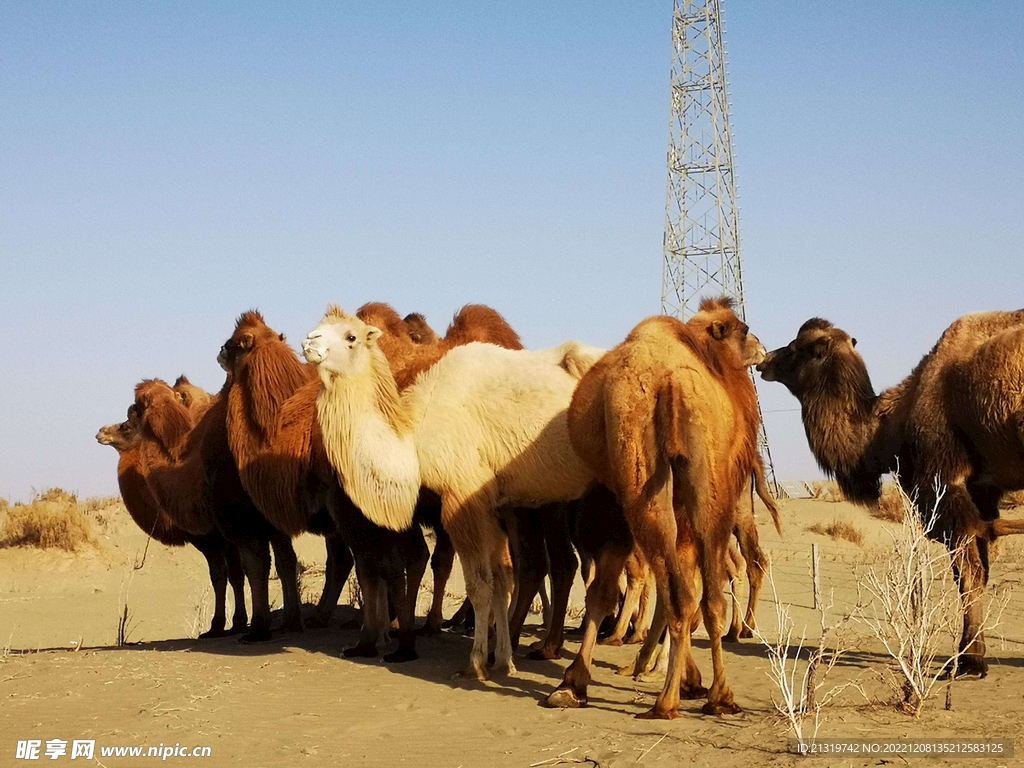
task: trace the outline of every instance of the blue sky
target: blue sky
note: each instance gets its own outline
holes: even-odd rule
[[[94,442],[98,427],[121,419],[139,378],[185,374],[212,390],[223,382],[214,357],[239,312],[254,306],[295,342],[314,326],[328,300],[352,309],[369,300],[388,300],[402,312],[422,311],[439,330],[464,302],[486,302],[503,312],[532,348],[573,338],[610,347],[659,305],[665,187],[671,2],[271,3],[176,3],[8,2],[0,5],[0,351],[0,495],[20,500],[32,489],[58,484],[86,495],[116,492],[115,452]],[[1024,307],[1024,5],[1016,2],[730,2],[726,12],[748,320],[768,347],[786,343],[805,318],[822,314],[856,335],[878,389],[899,381],[955,317],[971,311]],[[792,398],[778,385],[760,386],[780,478],[816,477]]]

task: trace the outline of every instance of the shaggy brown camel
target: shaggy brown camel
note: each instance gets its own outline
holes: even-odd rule
[[[235,331],[222,348],[220,360],[233,379],[228,391],[227,430],[231,452],[237,464],[242,483],[266,518],[281,532],[293,537],[308,530],[326,537],[328,549],[328,580],[321,606],[335,605],[354,558],[364,598],[363,632],[357,645],[344,651],[346,656],[375,657],[378,653],[377,644],[387,627],[387,590],[392,589],[400,626],[398,649],[384,658],[395,663],[416,658],[413,621],[418,588],[429,554],[420,529],[401,533],[386,530],[371,523],[354,507],[323,452],[322,438],[315,418],[316,398],[319,386],[315,368],[302,363],[283,337],[269,328],[258,312],[246,312],[238,320]]]
[[[139,410],[134,403],[128,409],[127,419],[122,423],[105,426],[97,433],[97,441],[115,448],[119,455],[117,472],[119,489],[125,506],[133,520],[143,531],[159,542],[168,546],[181,546],[187,543],[197,548],[207,561],[215,602],[214,612],[209,630],[201,634],[201,639],[245,632],[248,621],[245,602],[244,580],[237,550],[232,547],[214,530],[202,535],[193,534],[178,527],[160,506],[147,484],[146,473],[140,450],[141,443]],[[234,611],[230,630],[226,629],[226,587],[229,582],[234,592]],[[183,376],[175,387],[182,386]]]
[[[800,401],[806,436],[819,465],[836,480],[847,498],[866,505],[879,500],[882,474],[897,471],[904,492],[915,498],[922,517],[937,516],[928,536],[951,547],[965,612],[958,674],[986,676],[982,597],[989,573],[988,545],[1000,535],[1024,533],[1024,521],[999,520],[999,499],[1006,492],[1024,489],[1024,310],[966,315],[955,321],[903,382],[876,395],[854,337],[818,317],[805,322],[791,344],[771,352],[759,366],[763,379],[782,382]]]
[[[223,394],[211,399],[197,388],[175,390],[178,398],[173,397],[162,381],[143,382],[137,390],[136,407],[144,414],[141,449],[148,486],[170,515],[203,521],[236,549],[252,593],[253,616],[249,632],[240,640],[247,643],[263,641],[270,638],[269,572],[270,568],[269,546],[273,546],[285,604],[283,629],[301,630],[300,600],[297,581],[297,560],[290,539],[277,533],[259,513],[242,487],[228,449],[226,433],[226,402]],[[190,413],[184,406],[187,401],[196,405]],[[196,418],[199,422],[190,428],[185,422]]]
[[[702,301],[700,312],[686,324],[671,317],[654,317],[640,323],[620,345],[603,357],[581,380],[569,411],[569,427],[574,446],[600,482],[615,491],[634,539],[656,575],[660,602],[667,612],[671,645],[666,685],[646,718],[677,718],[681,691],[689,697],[708,696],[705,714],[739,712],[725,677],[722,650],[726,550],[735,526],[735,510],[748,478],[761,466],[757,446],[759,422],[755,391],[746,367],[762,360],[764,349],[724,299]],[[553,706],[579,706],[585,703],[590,663],[600,621],[614,609],[621,563],[598,561],[594,580],[588,590],[584,639],[581,650],[547,703]],[[690,651],[691,626],[698,607],[695,597],[694,570],[698,564],[704,586],[700,605],[711,640],[714,680],[710,689],[704,689]]]

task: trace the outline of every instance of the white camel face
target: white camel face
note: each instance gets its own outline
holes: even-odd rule
[[[340,319],[335,317],[328,317],[307,336],[302,345],[303,353],[306,360],[318,366],[319,370],[340,376],[357,376],[369,367],[371,360],[371,351],[381,333],[378,328],[366,324],[357,318]]]

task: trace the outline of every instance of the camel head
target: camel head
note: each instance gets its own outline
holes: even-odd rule
[[[184,406],[191,412],[206,407],[211,402],[212,398],[206,391],[199,387],[192,385],[185,375],[180,375],[173,386],[173,388],[181,400]]]
[[[302,345],[304,355],[307,361],[316,365],[324,383],[335,377],[356,377],[370,371],[377,342],[382,333],[380,329],[346,313],[335,305],[331,305],[320,324],[308,334]]]
[[[109,445],[115,448],[119,453],[131,449],[137,443],[138,437],[139,417],[137,407],[133,403],[128,409],[127,418],[124,422],[108,425],[101,428],[95,437],[101,445]]]
[[[434,344],[438,342],[439,338],[436,333],[429,325],[423,315],[419,313],[411,313],[404,318],[404,322],[408,328],[410,337],[415,343],[422,344]]]
[[[223,344],[217,358],[220,365],[228,374],[234,374],[244,365],[252,351],[259,346],[261,342],[274,341],[285,342],[285,335],[277,333],[267,326],[262,316],[258,311],[251,310],[242,314],[237,320],[235,330],[231,337]]]
[[[749,326],[738,317],[733,308],[733,300],[727,296],[715,299],[705,299],[701,302],[699,311],[687,322],[687,326],[698,333],[706,333],[715,343],[723,345],[730,351],[741,367],[745,368],[760,363],[764,358],[767,351],[755,335],[749,332]]]
[[[855,349],[856,339],[824,319],[812,318],[802,325],[796,338],[787,345],[769,353],[757,367],[765,381],[777,381],[784,384],[799,400],[805,393],[832,390],[839,380],[865,379],[868,391],[870,386],[862,359]]]
[[[180,396],[170,385],[159,379],[147,379],[136,385],[134,406],[138,414],[140,434],[154,438],[167,449],[192,427],[192,419]]]

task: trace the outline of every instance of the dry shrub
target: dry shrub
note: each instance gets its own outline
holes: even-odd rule
[[[87,514],[92,513],[122,504],[122,500],[120,496],[111,496],[107,497],[91,497],[83,501],[78,504],[80,511]]]
[[[1024,507],[1024,490],[1005,493],[1000,502],[1000,507],[1004,509],[1012,509],[1018,507]]]
[[[902,524],[904,515],[903,501],[899,490],[895,483],[884,483],[879,501],[869,507],[869,513],[874,518],[885,521]]]
[[[828,536],[836,541],[843,540],[858,545],[862,545],[864,540],[864,533],[847,521],[837,518],[827,524],[817,523],[807,529],[808,531],[819,534]]]
[[[836,503],[845,501],[846,499],[839,486],[835,481],[817,481],[813,483],[814,499]]]
[[[53,502],[63,504],[77,505],[78,501],[76,494],[67,491],[59,487],[54,487],[37,491],[33,487],[32,502]]]
[[[0,497],[0,513],[7,511],[9,507],[9,503],[6,498]]]
[[[41,548],[57,548],[73,552],[86,545],[96,546],[89,519],[79,511],[72,494],[61,496],[52,495],[48,498],[40,498],[27,505],[16,505],[8,510],[0,536],[0,547],[25,546]]]

